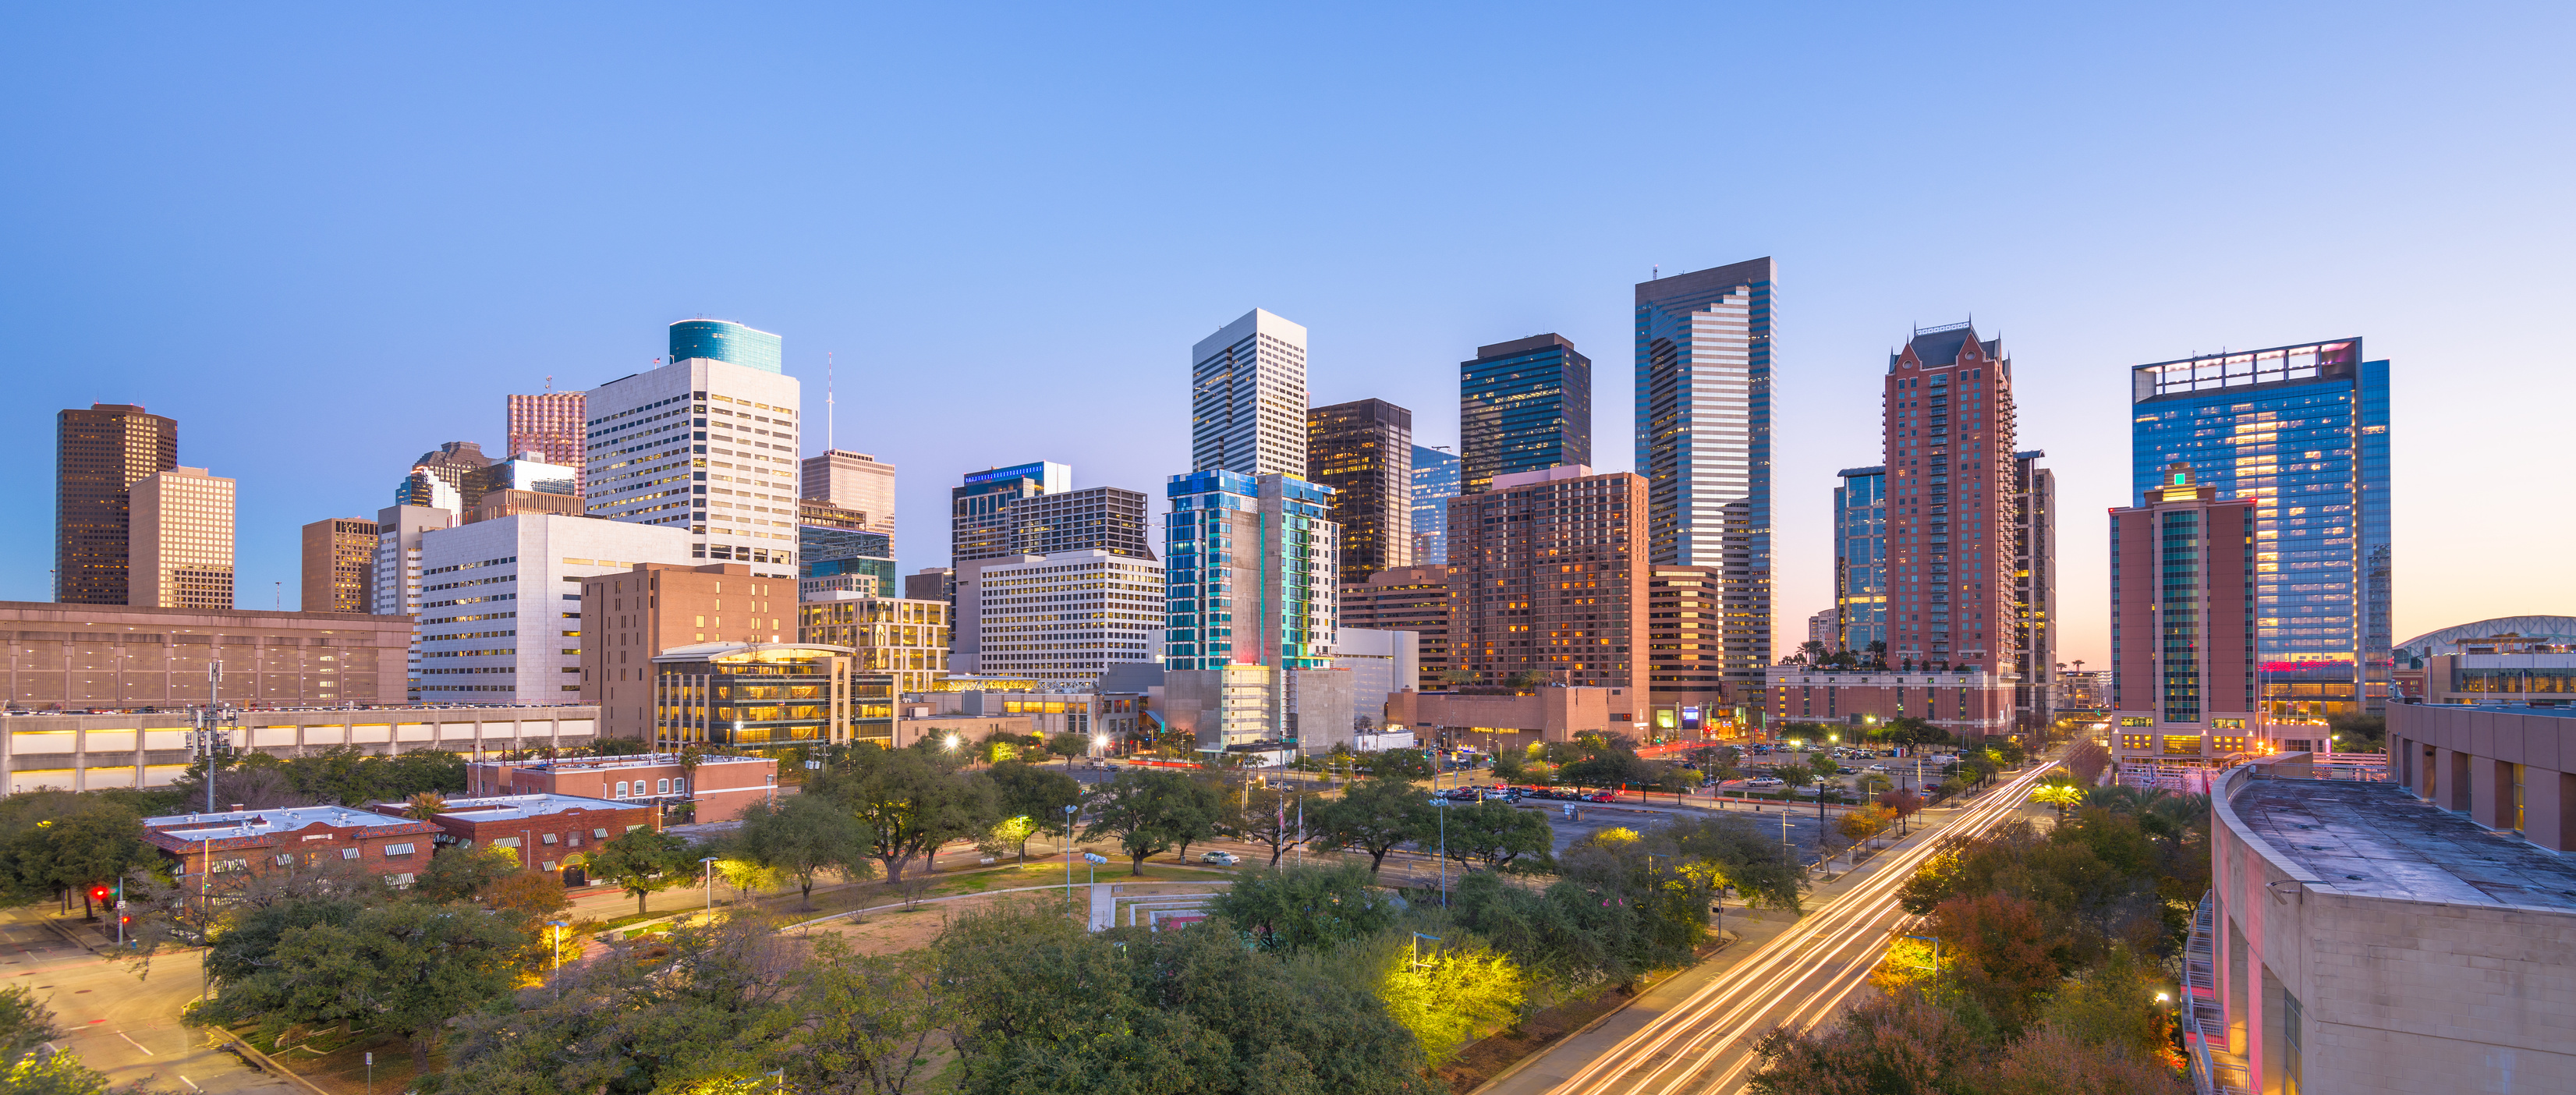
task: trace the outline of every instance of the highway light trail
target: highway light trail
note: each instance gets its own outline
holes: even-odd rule
[[[1803,1031],[1833,1014],[1874,968],[1889,928],[1909,920],[1894,903],[1898,890],[1923,864],[1950,843],[1980,835],[2012,815],[2038,780],[2056,765],[2051,761],[1997,786],[1951,821],[1937,839],[1887,854],[1873,874],[1831,899],[1747,958],[1578,1070],[1552,1091],[1574,1095],[1688,1095],[1735,1090],[1756,1062],[1750,1040],[1779,1025]]]

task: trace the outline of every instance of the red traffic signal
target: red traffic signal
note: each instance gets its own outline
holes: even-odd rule
[[[90,897],[95,901],[105,902],[110,896],[110,889],[104,885],[94,885],[90,892]]]

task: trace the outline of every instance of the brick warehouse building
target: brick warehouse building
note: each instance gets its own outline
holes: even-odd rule
[[[1906,717],[1919,718],[1961,740],[2008,735],[2015,730],[2016,694],[2014,678],[1977,668],[1940,672],[1877,670],[1828,671],[1787,665],[1766,671],[1772,731],[1787,721],[1862,726]]]
[[[655,807],[644,803],[623,803],[554,793],[447,799],[446,808],[427,824],[435,833],[436,844],[512,849],[519,855],[523,869],[558,871],[574,856],[631,830],[653,827]],[[400,802],[376,805],[379,812],[396,814],[406,807]]]
[[[714,755],[697,757],[693,766],[684,766],[678,754],[661,753],[599,757],[571,757],[548,760],[479,762],[469,766],[468,787],[472,794],[510,796],[536,794],[565,795],[661,808],[691,805],[690,821],[701,824],[737,820],[750,805],[775,797],[778,763],[774,758]]]
[[[353,862],[402,886],[427,864],[441,827],[428,822],[340,806],[312,806],[144,818],[145,841],[172,858],[174,878],[197,881],[210,867],[216,878],[203,883],[211,887],[228,875],[243,879],[295,867],[318,867],[326,858]]]

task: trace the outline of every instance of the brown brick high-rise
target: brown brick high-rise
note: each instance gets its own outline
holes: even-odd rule
[[[58,414],[55,602],[71,604],[127,605],[131,486],[147,476],[177,467],[176,423],[173,419],[146,413],[140,405],[95,404],[87,410],[67,409]]]
[[[1529,671],[1554,684],[1620,689],[1609,716],[1614,724],[1632,722],[1646,710],[1648,574],[1642,518],[1647,508],[1647,479],[1630,472],[1592,475],[1579,465],[1497,476],[1488,491],[1452,499],[1449,510],[1452,667],[1472,671],[1478,684],[1495,686]]]
[[[1999,340],[1983,340],[1965,323],[1918,331],[1890,360],[1884,388],[1889,601],[1887,661],[1891,667],[1976,668],[2008,676],[2016,666],[2018,617],[2015,546],[2019,521],[2012,365]]]

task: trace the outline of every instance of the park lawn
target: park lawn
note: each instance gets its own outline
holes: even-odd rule
[[[400,1036],[362,1028],[344,1037],[335,1024],[304,1038],[294,1037],[302,1031],[290,1031],[282,1049],[258,1038],[255,1027],[235,1028],[235,1033],[302,1078],[335,1095],[362,1095],[371,1089],[366,1054],[373,1053],[372,1090],[389,1094],[410,1089],[416,1080],[409,1041]],[[430,1073],[438,1072],[443,1065],[443,1052],[430,1055]]]

